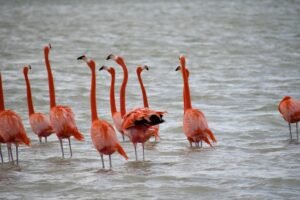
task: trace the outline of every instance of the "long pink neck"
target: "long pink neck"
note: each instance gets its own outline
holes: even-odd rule
[[[0,72],[0,111],[4,111],[5,110],[4,97],[2,83],[2,77]]]
[[[110,97],[111,113],[112,115],[117,112],[115,98],[115,89],[114,91],[115,85],[115,71],[112,67],[111,69],[111,73],[110,71],[111,77],[111,82],[110,93]]]
[[[30,82],[28,76],[28,74],[24,72],[25,81],[26,81],[27,97],[28,108],[29,116],[33,114],[34,114],[34,110],[32,98],[31,89]]]
[[[55,94],[55,90],[54,85],[53,77],[50,65],[49,57],[49,53],[45,52],[45,62],[47,70],[48,76],[49,93],[50,97],[50,109],[56,106]]]
[[[148,100],[146,91],[141,77],[141,72],[138,72],[137,70],[137,74],[140,85],[142,91],[143,99],[144,107],[149,108]]]
[[[185,112],[187,108],[185,107],[187,107],[186,103],[187,105],[186,101],[187,102],[184,88],[183,86],[183,93],[184,107],[184,112]],[[186,67],[186,71],[187,79],[189,79],[189,71]]]
[[[120,91],[120,107],[121,117],[123,117],[126,113],[126,87],[128,80],[128,71],[126,66],[124,62],[122,61],[120,64],[123,70],[124,77],[123,80]]]
[[[183,68],[182,71],[184,86],[184,99],[185,103],[186,103],[184,107],[185,107],[185,110],[193,108],[192,107],[191,102],[190,91],[189,86],[187,73],[186,69],[185,64],[181,67]]]
[[[91,113],[92,117],[92,121],[97,120],[98,120],[97,110],[96,97],[96,77],[95,66],[96,65],[92,66],[89,64],[92,74],[91,72],[91,86],[90,99]]]

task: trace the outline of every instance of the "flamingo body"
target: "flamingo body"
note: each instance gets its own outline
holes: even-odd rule
[[[54,131],[53,127],[51,125],[49,118],[45,115],[41,113],[34,113],[29,116],[29,121],[33,132],[39,137],[47,137],[51,135]]]
[[[117,130],[123,135],[124,135],[124,132],[122,128],[122,119],[121,114],[120,112],[116,112],[112,114],[113,122]]]

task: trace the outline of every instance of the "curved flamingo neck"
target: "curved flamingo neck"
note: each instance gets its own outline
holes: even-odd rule
[[[187,110],[186,106],[187,108],[186,103],[187,105],[186,101],[187,103],[184,87],[183,89],[183,93],[184,107],[184,112]],[[189,79],[189,71],[186,67],[186,71],[187,79]],[[183,71],[182,72],[183,74]]]
[[[146,91],[142,80],[141,75],[141,70],[140,72],[138,71],[137,70],[137,74],[140,85],[142,91],[143,99],[144,107],[149,108],[148,100]]]
[[[48,76],[49,93],[50,97],[50,109],[56,106],[55,94],[55,90],[54,85],[53,77],[50,64],[49,57],[49,52],[46,52],[45,50],[45,62],[47,70]]]
[[[88,63],[90,67],[92,73],[91,74],[91,84],[90,101],[91,109],[92,121],[98,120],[97,110],[96,99],[96,76],[95,65],[93,66],[89,63]]]
[[[123,74],[124,76],[120,91],[120,107],[121,117],[123,117],[126,113],[126,87],[128,80],[128,71],[126,66],[124,62],[120,62],[119,64],[120,64],[123,70]]]
[[[185,110],[193,108],[192,107],[191,102],[190,91],[189,86],[187,73],[185,63],[183,63],[182,66],[183,70],[182,68],[182,72],[184,85],[184,97],[185,103],[186,103],[184,107],[185,107]]]
[[[4,97],[2,83],[2,76],[0,72],[0,111],[4,111],[5,110]]]
[[[111,76],[111,80],[110,95],[110,99],[111,113],[112,115],[117,112],[115,98],[115,89],[114,91],[115,85],[115,71],[112,67],[110,72]]]
[[[28,108],[29,116],[33,114],[34,114],[34,109],[33,105],[32,96],[30,82],[28,76],[28,74],[24,72],[25,81],[26,81],[27,97]]]

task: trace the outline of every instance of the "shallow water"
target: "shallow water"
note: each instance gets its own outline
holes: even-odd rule
[[[0,69],[3,80],[6,108],[14,110],[21,116],[32,143],[32,147],[20,147],[20,167],[14,167],[7,163],[0,166],[0,199],[163,199],[260,199],[298,199],[300,184],[300,144],[294,140],[290,143],[287,123],[281,118],[277,108],[279,102],[285,94],[300,99],[300,62],[300,5],[298,1],[282,1],[269,0],[265,1],[123,1],[42,1],[2,1],[0,9]],[[113,155],[113,170],[102,170],[99,155],[93,147],[89,134],[90,124],[89,96],[90,82],[90,72],[85,64],[75,59],[83,53],[96,60],[98,67],[104,64],[115,66],[117,74],[117,92],[122,80],[122,70],[113,62],[104,60],[109,53],[124,56],[129,69],[129,81],[127,89],[127,108],[142,106],[141,95],[135,73],[136,66],[142,64],[150,65],[150,71],[142,73],[148,94],[150,107],[167,111],[166,122],[160,126],[161,141],[157,143],[151,142],[146,144],[146,162],[135,162],[133,148],[130,142],[121,143],[130,158],[127,162],[117,154]],[[49,113],[49,103],[47,79],[42,48],[50,42],[53,48],[50,54],[58,104],[71,106],[76,116],[78,127],[85,136],[85,142],[72,141],[74,155],[72,159],[62,159],[56,136],[51,136],[48,143],[40,145],[29,126],[28,119],[25,86],[22,70],[23,64],[31,64],[30,78],[36,111]],[[205,112],[208,122],[218,141],[214,148],[191,149],[182,131],[182,80],[180,74],[173,71],[178,65],[179,53],[187,56],[187,65],[191,72],[190,83],[193,106]],[[109,75],[97,71],[97,99],[99,116],[111,122],[109,103]],[[141,146],[137,154],[141,159]],[[7,161],[6,149],[2,149]]]

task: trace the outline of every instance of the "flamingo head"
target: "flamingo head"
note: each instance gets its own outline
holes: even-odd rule
[[[84,55],[81,56],[76,59],[78,60],[82,60],[86,62],[91,70],[95,69],[96,65],[94,61],[95,60],[90,59],[92,60],[90,60]]]
[[[136,70],[137,74],[141,74],[142,71],[145,70],[149,71],[149,66],[145,65],[141,66],[138,66]]]
[[[109,72],[111,74],[115,74],[115,69],[112,67],[103,66],[99,68],[99,71],[105,70]]]
[[[181,54],[181,55],[179,56],[180,64],[184,69],[185,67],[185,62],[186,64],[185,60],[185,56]]]
[[[23,68],[23,73],[27,75],[29,71],[30,69],[31,71],[31,65],[25,65]]]
[[[122,66],[126,66],[125,65],[124,59],[120,56],[118,56],[111,54],[107,56],[106,60],[108,60],[112,59],[118,64]]]
[[[52,49],[50,42],[48,45],[44,47],[44,52],[47,56],[49,54],[51,47]]]
[[[181,71],[183,69],[181,68],[183,67],[179,66],[174,70],[177,71]],[[187,76],[188,78],[189,76],[189,70],[187,68],[185,69]]]

